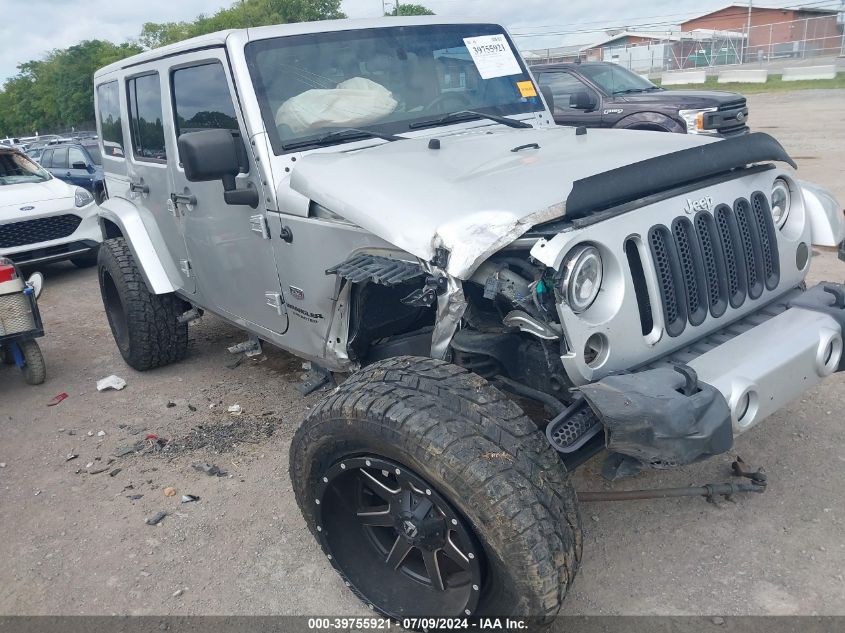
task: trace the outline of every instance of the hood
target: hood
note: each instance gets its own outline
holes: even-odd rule
[[[0,207],[21,206],[29,205],[34,203],[65,198],[74,198],[74,187],[54,177],[44,182],[0,185]]]
[[[663,90],[643,93],[634,93],[615,98],[615,100],[635,104],[659,103],[664,104],[677,104],[679,108],[684,109],[715,107],[745,101],[743,96],[732,92],[708,90]]]
[[[643,131],[592,129],[580,136],[572,127],[542,128],[468,132],[440,137],[440,149],[428,149],[430,137],[401,140],[351,152],[312,153],[299,160],[289,182],[293,189],[326,208],[417,257],[430,262],[439,247],[449,250],[447,273],[464,280],[486,259],[536,225],[565,215],[567,198],[576,180],[660,155],[715,141],[707,138]]]

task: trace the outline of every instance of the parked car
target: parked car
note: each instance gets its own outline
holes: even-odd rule
[[[551,104],[555,121],[562,125],[650,130],[729,137],[748,133],[748,110],[745,97],[731,92],[707,90],[665,90],[643,77],[617,64],[609,62],[576,62],[533,66],[532,71]]]
[[[44,148],[37,159],[40,164],[56,177],[74,185],[85,188],[93,195],[98,205],[106,198],[106,188],[101,155],[98,143],[94,141],[72,141],[55,144],[50,144]]]
[[[842,367],[845,286],[831,282],[804,289],[813,241],[833,247],[845,238],[845,216],[831,195],[796,178],[792,159],[776,140],[762,132],[728,139],[628,130],[578,129],[553,125],[551,113],[505,29],[498,24],[418,17],[279,25],[205,35],[118,61],[95,72],[95,109],[110,197],[98,208],[105,240],[97,262],[102,301],[118,349],[129,366],[143,371],[181,360],[188,352],[189,322],[207,310],[249,333],[242,351],[274,344],[312,362],[304,393],[331,382],[331,371],[352,374],[313,406],[291,442],[289,465],[295,496],[310,531],[345,582],[369,607],[412,628],[425,628],[417,616],[529,615],[548,620],[557,613],[581,561],[582,529],[569,471],[606,448],[606,475],[613,478],[651,468],[674,468],[730,451],[735,439]],[[699,489],[710,495],[762,488],[751,483]]]
[[[19,266],[68,259],[80,268],[94,265],[101,237],[94,200],[91,194],[83,188],[72,186],[54,177],[20,151],[0,146],[0,256],[6,257]]]

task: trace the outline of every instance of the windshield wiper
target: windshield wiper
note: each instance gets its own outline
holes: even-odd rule
[[[514,128],[534,128],[531,124],[501,116],[479,112],[472,110],[466,110],[450,113],[437,118],[409,123],[409,129],[416,129],[441,125],[452,122],[466,121],[483,118]]]
[[[311,139],[305,139],[282,144],[282,149],[287,150],[306,147],[328,145],[339,142],[370,138],[377,138],[389,141],[394,141],[403,140],[404,137],[397,136],[359,128],[344,128],[329,132]]]
[[[611,94],[618,95],[644,92],[650,89],[642,88],[631,88],[623,90],[615,91]]]

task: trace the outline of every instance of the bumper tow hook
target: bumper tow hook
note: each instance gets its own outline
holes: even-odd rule
[[[767,485],[767,479],[762,467],[753,471],[739,456],[732,464],[733,475],[749,479],[750,483],[736,483],[732,482],[711,484],[695,487],[667,488],[619,491],[591,492],[577,492],[579,501],[586,502],[621,501],[704,496],[708,502],[717,504],[717,497],[723,496],[725,500],[733,501],[733,496],[740,493],[764,493]]]

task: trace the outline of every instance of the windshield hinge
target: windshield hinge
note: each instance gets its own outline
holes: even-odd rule
[[[192,271],[192,267],[190,261],[186,259],[182,259],[184,260],[180,260],[180,268],[183,274],[187,278],[191,278],[193,275]]]
[[[268,225],[265,216],[262,214],[251,215],[249,219],[251,231],[261,234],[263,239],[270,239],[270,234]]]

